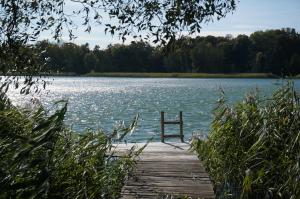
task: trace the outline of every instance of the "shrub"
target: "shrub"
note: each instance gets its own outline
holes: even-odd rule
[[[271,98],[262,100],[256,95],[250,95],[242,102],[238,103],[231,107],[225,104],[223,98],[214,112],[214,119],[211,126],[211,130],[206,140],[194,138],[193,143],[193,148],[198,153],[200,158],[204,163],[215,185],[215,189],[218,198],[300,198],[300,117],[299,94],[295,91],[292,83],[288,83],[273,94]]]
[[[67,109],[67,104],[62,102],[57,103],[58,106],[52,114],[41,107],[30,111],[21,110],[11,105],[5,95],[0,95],[0,198],[112,198],[117,198],[128,173],[134,165],[133,158],[137,155],[138,151],[134,151],[134,148],[126,155],[119,157],[115,155],[113,143],[119,133],[122,139],[134,126],[136,121],[129,127],[122,127],[117,129],[111,134],[107,135],[102,131],[94,132],[88,131],[81,134],[73,132],[65,126],[63,122],[65,113]]]

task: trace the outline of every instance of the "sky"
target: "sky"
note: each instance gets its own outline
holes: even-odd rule
[[[203,24],[201,32],[199,35],[204,36],[210,35],[217,36],[224,36],[228,34],[235,36],[242,34],[250,35],[252,33],[259,30],[276,29],[287,28],[285,27],[295,28],[297,32],[300,32],[300,0],[240,0],[237,5],[236,10],[229,14],[224,18],[219,21],[215,21],[207,24]],[[79,28],[75,30],[75,34],[78,38],[71,42],[78,44],[83,44],[88,43],[92,49],[95,45],[99,45],[102,48],[106,48],[108,44],[122,43],[117,36],[113,36],[104,33],[104,27],[98,26],[93,28],[91,33],[88,33]],[[40,37],[45,40],[51,36],[46,33]],[[63,41],[68,41],[68,37],[67,34],[62,37]],[[125,43],[130,43],[133,39],[129,38]],[[67,9],[72,9],[72,7],[77,5],[73,5]]]

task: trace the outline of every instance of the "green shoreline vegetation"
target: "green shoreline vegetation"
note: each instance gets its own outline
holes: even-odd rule
[[[184,72],[186,73],[174,72],[92,72],[85,74],[78,74],[71,72],[60,72],[58,73],[41,73],[37,75],[34,75],[34,77],[50,77],[48,76],[55,77],[117,77],[140,78],[271,78],[276,79],[283,78],[275,74],[269,73],[192,73]],[[300,75],[294,75],[296,76],[291,76],[287,78],[294,79],[300,78]],[[16,74],[10,75],[12,74],[6,74],[6,76],[25,76],[20,74]],[[0,76],[4,76],[4,75],[0,73]]]
[[[156,78],[279,78],[278,76],[270,73],[242,73],[222,74],[201,73],[132,73],[120,72],[102,73],[98,73],[92,72],[94,73],[89,73],[83,76],[92,77],[135,77]]]
[[[94,132],[89,130],[85,132],[78,133],[73,131],[66,126],[63,121],[67,110],[67,105],[64,101],[56,103],[57,107],[53,110],[45,110],[42,106],[35,104],[35,107],[31,109],[24,109],[18,108],[12,105],[4,93],[0,92],[0,185],[0,198],[88,198],[119,198],[122,187],[126,178],[135,164],[134,158],[140,153],[140,150],[131,149],[127,154],[119,155],[115,154],[115,147],[113,143],[122,142],[127,134],[133,129],[136,124],[136,117],[131,125],[121,127],[114,129],[112,133],[106,133],[101,130]]]
[[[219,104],[214,111],[214,118],[207,139],[201,139],[201,136],[195,137],[192,143],[194,149],[199,155],[200,160],[203,162],[215,186],[215,191],[217,198],[223,199],[227,198],[232,199],[240,198],[244,199],[253,198],[272,198],[276,199],[285,198],[300,198],[300,183],[299,179],[300,169],[299,161],[300,153],[300,97],[293,87],[292,82],[278,89],[269,99],[262,99],[256,94],[250,94],[241,102],[231,105],[227,105],[226,101],[223,97],[219,100]]]
[[[35,64],[43,64],[43,70],[31,71],[34,74],[45,73],[59,75],[63,75],[123,77],[201,77],[205,78],[210,77],[222,78],[223,77],[243,77],[250,78],[254,77],[265,78],[284,77],[289,76],[294,77],[300,74],[300,34],[295,31],[295,29],[288,28],[277,30],[257,31],[249,36],[245,35],[240,35],[236,37],[222,37],[208,36],[204,37],[200,36],[195,38],[187,37],[178,38],[168,45],[160,45],[156,46],[144,41],[134,41],[129,44],[116,44],[110,45],[106,48],[101,48],[97,45],[92,49],[88,43],[84,45],[79,45],[72,43],[54,43],[46,40],[38,41],[30,46],[25,46],[19,47],[29,55],[33,55],[44,49],[42,54],[35,58]],[[18,75],[21,71],[7,67],[3,74],[7,74]],[[0,47],[0,50],[5,51],[5,47]]]
[[[190,73],[164,72],[158,73],[160,72],[91,72],[86,74],[80,75],[72,72],[65,73],[67,72],[63,73],[41,73],[37,75],[34,76],[37,77],[50,77],[48,76],[55,77],[116,77],[139,78],[263,78],[278,79],[282,78],[287,79],[298,79],[300,78],[300,74],[291,76],[288,76],[282,77],[278,75],[270,73]],[[25,76],[23,75],[15,75],[17,74],[12,75],[6,74],[6,76]],[[4,75],[0,73],[0,77]]]

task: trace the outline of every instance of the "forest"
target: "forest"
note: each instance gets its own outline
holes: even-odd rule
[[[121,44],[113,44],[102,50],[98,44],[92,50],[88,44],[82,45],[77,45],[73,43],[52,43],[46,40],[40,41],[35,44],[35,47],[39,49],[46,49],[43,58],[48,60],[47,65],[49,70],[52,74],[59,73],[67,73],[80,75],[92,72],[185,72],[218,73],[271,73],[282,76],[296,75],[300,73],[300,35],[294,28],[275,29],[277,30],[256,31],[249,36],[245,35],[239,35],[235,37],[228,35],[224,37],[206,36],[198,36],[194,38],[186,36],[175,40],[167,45],[161,46],[154,46],[144,41],[133,41],[129,45]]]

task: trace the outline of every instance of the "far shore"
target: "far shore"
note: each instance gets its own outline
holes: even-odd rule
[[[90,77],[129,77],[158,78],[280,78],[279,76],[269,73],[232,73],[228,74],[214,73],[143,73],[137,72],[139,73],[131,72],[111,72],[107,73],[89,73],[83,76]]]
[[[42,76],[63,77],[118,77],[139,78],[266,78],[277,79],[281,78],[294,79],[300,79],[300,74],[293,76],[284,77],[280,76],[270,73],[166,73],[144,72],[106,72],[102,73],[92,72],[91,73],[83,74],[80,75],[75,73],[51,73],[35,75],[33,76],[39,76],[44,77]],[[15,76],[19,76],[17,75],[12,75]]]

